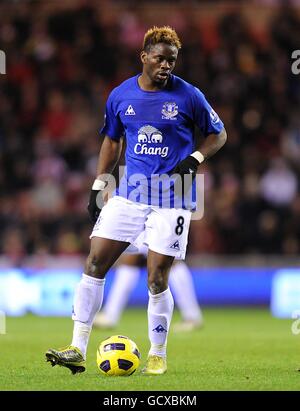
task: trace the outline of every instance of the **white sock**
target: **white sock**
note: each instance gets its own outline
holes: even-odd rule
[[[114,280],[107,299],[105,304],[103,308],[103,312],[112,324],[115,325],[117,324],[124,309],[129,299],[131,293],[135,287],[139,278],[140,271],[140,267],[126,265],[122,264],[116,268]]]
[[[84,357],[86,357],[86,352],[89,338],[95,316],[100,309],[102,304],[105,279],[99,279],[83,274],[75,292],[72,318],[74,321],[73,337],[71,345],[80,349]]]
[[[182,262],[176,262],[171,268],[169,278],[169,284],[172,290],[176,304],[184,321],[193,321],[202,322],[202,312],[197,300],[196,296],[192,277],[190,271],[185,263],[181,261]]]
[[[165,357],[166,355],[167,338],[172,317],[174,305],[173,297],[169,288],[163,292],[155,295],[154,295],[149,292],[148,313],[148,333],[151,344],[149,354]]]

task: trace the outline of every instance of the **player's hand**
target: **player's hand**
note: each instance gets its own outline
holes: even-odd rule
[[[204,160],[204,156],[199,152],[195,152],[187,157],[179,163],[177,165],[172,171],[172,174],[178,174],[179,176],[175,178],[175,190],[177,191],[181,186],[182,195],[186,195],[188,192],[196,175],[199,164]],[[185,178],[185,175],[190,176]],[[181,184],[178,186],[179,182]]]
[[[172,174],[178,174],[183,178],[185,177],[183,176],[187,174],[192,176],[193,179],[196,175],[197,169],[200,163],[197,159],[190,155],[187,157],[179,163],[177,165],[172,171]]]
[[[87,208],[91,221],[95,224],[99,216],[104,204],[102,194],[102,192],[106,185],[106,183],[100,180],[95,180],[94,184],[91,190],[88,204]]]

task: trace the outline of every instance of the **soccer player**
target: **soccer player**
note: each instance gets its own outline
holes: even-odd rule
[[[141,262],[143,262],[148,250],[145,246],[145,250],[139,250],[142,254],[128,254],[121,257],[120,264],[116,267],[114,280],[105,304],[96,316],[93,324],[94,328],[107,329],[111,329],[117,326],[123,311],[127,304],[131,294],[136,286],[140,276],[141,270]],[[173,326],[173,331],[191,331],[201,327],[203,323],[203,317],[201,309],[198,303],[194,288],[192,276],[186,264],[182,260],[172,264],[169,276],[169,285],[176,304],[181,314],[182,321]]]
[[[148,308],[148,334],[151,344],[147,360],[142,372],[147,375],[156,375],[165,373],[167,369],[166,352],[168,334],[174,306],[172,295],[168,286],[168,275],[174,259],[184,259],[193,203],[184,197],[179,208],[177,200],[178,177],[195,176],[199,165],[217,152],[224,144],[227,138],[223,123],[207,101],[201,91],[177,76],[171,74],[175,66],[181,44],[177,34],[171,27],[152,27],[146,32],[140,57],[143,66],[142,73],[128,79],[112,91],[107,100],[105,122],[101,132],[105,137],[100,150],[96,178],[92,187],[88,209],[95,223],[91,237],[90,253],[86,261],[84,273],[75,293],[73,313],[74,327],[71,345],[61,350],[49,349],[45,357],[54,365],[66,366],[74,373],[85,371],[87,345],[95,316],[101,307],[106,273],[125,250],[132,243],[143,233],[149,250],[147,260],[149,297]],[[106,186],[106,176],[113,171],[120,158],[122,137],[126,139],[126,150],[125,154],[127,170],[115,195],[102,207],[97,200]],[[152,197],[152,187],[158,176],[176,174],[176,183],[170,191],[170,207],[160,207],[161,196],[158,203],[155,189]],[[201,147],[194,148],[194,126],[199,128],[205,138]],[[183,184],[185,194],[188,190],[188,185]],[[191,188],[195,188],[195,177]]]

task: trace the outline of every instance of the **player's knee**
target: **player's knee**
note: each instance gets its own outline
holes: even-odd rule
[[[101,257],[100,253],[94,252],[96,251],[91,251],[86,261],[85,268],[85,274],[95,277],[100,278],[104,278],[106,273],[105,266],[105,262],[103,258]]]
[[[152,295],[153,294],[158,294],[166,290],[168,286],[167,272],[165,270],[157,269],[153,271],[148,273],[148,287]]]

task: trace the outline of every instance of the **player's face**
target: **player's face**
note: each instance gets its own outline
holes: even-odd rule
[[[174,46],[162,43],[158,43],[150,48],[149,52],[142,51],[141,55],[141,59],[144,65],[143,70],[147,75],[152,82],[162,87],[167,83],[169,76],[175,66],[178,54],[178,49]]]

